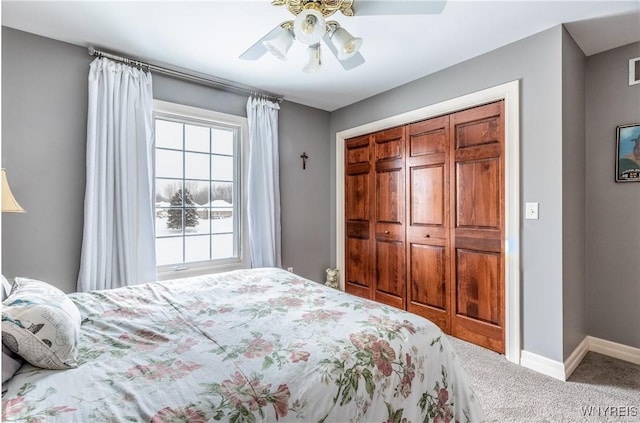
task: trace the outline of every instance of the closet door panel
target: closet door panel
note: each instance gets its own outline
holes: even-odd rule
[[[404,299],[406,295],[405,280],[405,261],[404,257],[405,251],[404,243],[400,241],[376,240],[376,281],[375,300],[399,308],[404,308]]]
[[[374,263],[372,255],[374,250],[373,240],[372,207],[374,199],[372,195],[373,181],[373,174],[371,162],[372,157],[370,143],[371,139],[369,135],[346,140],[345,145],[345,274],[345,288],[346,292],[369,299],[373,299],[373,269]]]
[[[459,249],[457,251],[457,288],[458,292],[457,303],[458,314],[473,319],[493,325],[499,325],[500,314],[499,310],[502,299],[499,293],[498,276],[501,271],[501,262],[499,253],[480,252],[472,250]]]
[[[404,225],[405,219],[405,173],[404,169],[405,127],[403,126],[378,132],[373,135],[375,150],[375,201],[374,205],[375,225],[375,251],[374,258],[375,262],[374,295],[374,300],[402,309],[406,309],[406,292],[405,231]]]
[[[502,101],[451,114],[450,131],[454,138],[450,158],[452,194],[450,198],[451,218],[451,272],[454,283],[451,290],[451,333],[455,336],[504,354],[505,335],[504,328],[504,193],[504,131],[503,102]]]
[[[446,302],[444,274],[446,266],[444,248],[440,246],[428,245],[414,243],[409,246],[409,253],[413,264],[412,269],[412,276],[416,279],[411,279],[410,288],[412,291],[412,298],[415,303],[436,308],[441,310],[445,310]]]
[[[376,219],[377,223],[392,223],[402,225],[404,218],[403,214],[404,212],[404,182],[402,168],[388,171],[377,169],[376,176],[376,191],[377,195],[375,207],[376,211]]]
[[[370,214],[369,184],[369,180],[370,176],[367,168],[365,173],[355,173],[346,175],[345,184],[345,196],[347,200],[345,206],[345,216],[347,221],[368,221]]]
[[[447,315],[448,298],[447,293],[447,257],[444,245],[429,245],[422,243],[415,243],[409,242],[408,251],[409,268],[408,273],[408,311],[415,313],[427,318],[444,330],[448,330],[447,325],[448,320]]]
[[[501,196],[500,183],[500,156],[484,159],[456,163],[456,189],[457,193],[456,222],[456,228],[466,227],[492,229],[500,229],[500,200]]]
[[[445,331],[449,331],[449,288],[450,272],[448,264],[449,186],[448,150],[449,146],[449,117],[444,116],[409,125],[407,139],[406,178],[407,206],[407,310],[427,318],[436,324]]]
[[[346,273],[345,282],[348,288],[348,292],[361,296],[369,297],[371,288],[369,274],[369,270],[371,265],[369,252],[368,239],[347,238],[345,270]]]
[[[383,160],[398,159],[402,160],[404,157],[404,142],[405,130],[404,126],[399,126],[401,127],[392,128],[378,132],[374,134],[375,158],[376,163],[377,163]]]
[[[453,133],[454,145],[456,150],[468,147],[490,144],[502,144],[504,136],[503,123],[503,101],[493,103],[477,107],[454,113],[453,115],[454,135]]]
[[[445,224],[445,216],[444,187],[445,173],[444,164],[429,166],[414,166],[409,169],[409,221],[410,225],[429,225],[441,227]]]

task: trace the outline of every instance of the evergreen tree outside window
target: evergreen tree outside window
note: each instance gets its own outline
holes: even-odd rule
[[[247,267],[247,259],[243,253],[246,241],[243,237],[244,220],[241,188],[242,166],[242,133],[247,134],[246,119],[164,102],[156,101],[155,126],[155,201],[156,255],[159,272],[197,268],[230,268]]]
[[[184,200],[185,204],[184,213],[184,227],[194,227],[199,224],[198,217],[191,194],[188,189],[184,191]],[[183,210],[176,208],[172,208],[168,210],[167,228],[172,229],[183,229]],[[183,194],[182,190],[178,190],[172,198],[170,205],[180,207],[182,203]]]

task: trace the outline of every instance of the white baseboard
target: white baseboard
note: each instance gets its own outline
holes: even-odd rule
[[[565,381],[565,367],[563,363],[523,350],[522,349],[520,364],[525,367],[535,371],[560,380]]]
[[[583,339],[583,340],[576,348],[569,357],[565,360],[564,365],[565,380],[567,380],[578,366],[589,351],[590,341],[588,336]]]
[[[640,364],[640,348],[637,348],[590,336],[586,336],[567,359],[564,363],[557,361],[523,350],[521,352],[521,364],[522,366],[562,381],[566,381],[578,366],[588,352],[590,351],[636,364]]]
[[[589,345],[589,351],[594,352],[636,364],[640,364],[640,348],[637,348],[589,336],[584,339],[586,339]]]

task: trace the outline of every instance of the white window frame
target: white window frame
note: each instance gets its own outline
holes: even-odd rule
[[[236,154],[241,165],[234,176],[237,180],[237,190],[239,195],[235,198],[240,199],[240,204],[234,204],[234,214],[238,214],[238,257],[189,263],[157,266],[158,280],[163,280],[215,273],[250,267],[250,263],[248,239],[248,223],[246,213],[247,196],[246,183],[248,172],[248,141],[249,135],[247,118],[200,108],[159,100],[154,100],[154,123],[156,117],[164,117],[189,124],[189,120],[234,127],[237,128],[239,137]],[[155,162],[154,164],[154,182],[155,180]]]

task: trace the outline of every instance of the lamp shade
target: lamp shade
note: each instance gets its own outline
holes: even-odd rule
[[[2,195],[1,204],[2,212],[25,212],[25,210],[18,204],[13,195],[9,186],[6,175],[6,169],[2,168],[1,186],[2,190]]]
[[[281,60],[287,60],[287,54],[294,40],[294,37],[290,30],[282,29],[276,36],[270,39],[263,41],[264,46],[266,47],[268,51],[276,57]]]
[[[311,46],[320,42],[327,31],[326,22],[321,12],[314,9],[310,8],[302,11],[298,14],[294,22],[294,33],[297,40],[306,45]]]
[[[323,63],[321,55],[320,44],[316,44],[318,45],[308,47],[307,50],[308,57],[308,61],[303,70],[306,73],[311,73],[315,72],[319,70],[323,67]]]
[[[344,28],[340,27],[335,30],[331,36],[332,43],[337,51],[337,58],[342,61],[354,56],[359,50],[363,39],[354,37],[347,31]]]

